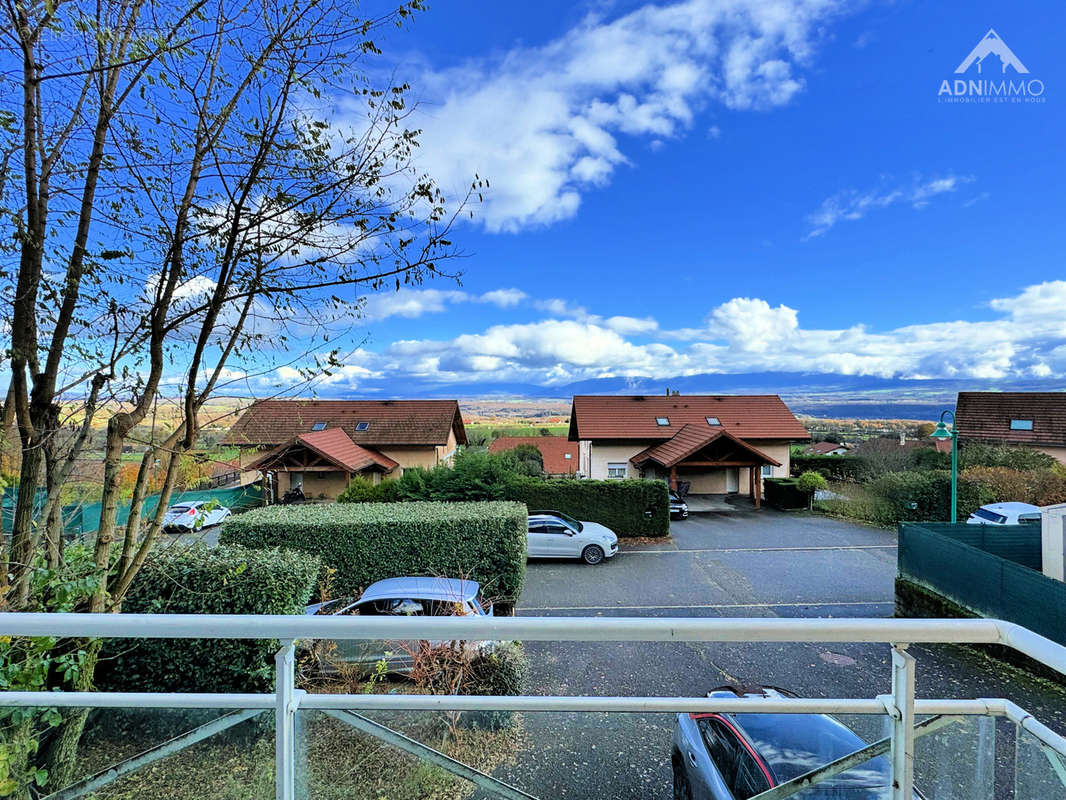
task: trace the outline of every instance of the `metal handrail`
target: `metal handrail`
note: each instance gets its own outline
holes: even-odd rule
[[[893,800],[911,800],[915,714],[986,715],[1007,717],[1053,751],[1066,757],[1066,740],[1013,703],[1002,699],[916,699],[914,695],[914,660],[905,651],[910,644],[1003,644],[1066,676],[1066,648],[1013,623],[988,619],[851,619],[480,617],[371,617],[126,614],[48,614],[0,612],[0,635],[93,638],[158,638],[279,639],[286,643],[276,657],[276,693],[269,694],[38,692],[0,692],[0,706],[274,709],[276,717],[277,799],[294,798],[293,778],[295,713],[299,710],[448,710],[645,712],[678,713],[682,712],[836,714],[887,714],[893,721],[892,752]],[[849,642],[882,643],[893,645],[893,692],[871,699],[829,699],[761,697],[575,697],[412,695],[310,695],[295,689],[294,640],[325,639],[600,641],[721,642]]]

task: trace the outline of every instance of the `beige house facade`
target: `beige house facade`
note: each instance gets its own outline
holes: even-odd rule
[[[578,476],[598,480],[637,478],[665,480],[673,488],[692,494],[734,494],[751,496],[758,505],[761,501],[763,479],[789,476],[790,445],[810,439],[806,430],[777,395],[751,396],[670,395],[666,396],[576,396],[573,401],[569,438],[579,443]]]
[[[257,403],[246,410],[222,442],[240,449],[241,485],[263,480],[269,497],[276,502],[297,489],[306,499],[333,500],[357,477],[375,484],[400,477],[406,469],[450,464],[459,446],[466,443],[466,434],[456,400],[386,400],[382,401],[344,400],[270,400]]]

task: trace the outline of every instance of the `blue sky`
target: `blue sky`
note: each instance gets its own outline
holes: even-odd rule
[[[556,386],[598,377],[807,372],[904,378],[1055,379],[1066,367],[1066,232],[1062,187],[1066,182],[1066,69],[1060,51],[1066,3],[896,2],[835,3],[827,0],[502,3],[439,0],[410,26],[381,40],[389,69],[410,83],[421,103],[416,122],[425,130],[419,162],[449,190],[459,191],[477,171],[493,186],[453,238],[466,252],[461,286],[439,280],[396,295],[371,296],[334,389],[356,394],[446,386],[467,397],[490,385]],[[945,103],[940,83],[957,79],[1025,82],[1036,102]],[[961,76],[954,70],[992,28],[1029,71],[1022,75],[993,59]]]

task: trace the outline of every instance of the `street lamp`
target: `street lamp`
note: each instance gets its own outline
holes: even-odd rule
[[[957,523],[957,496],[958,474],[958,435],[955,414],[950,410],[945,410],[942,414],[935,430],[930,436],[937,440],[951,439],[952,444],[951,457],[951,523]],[[951,425],[950,430],[945,420],[946,415],[951,415]]]

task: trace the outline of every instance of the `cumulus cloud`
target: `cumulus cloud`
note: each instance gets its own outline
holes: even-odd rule
[[[859,325],[838,329],[803,328],[800,312],[784,304],[774,305],[760,298],[733,298],[711,309],[704,326],[677,331],[661,330],[654,319],[586,314],[582,318],[550,319],[527,323],[493,325],[479,333],[468,333],[449,339],[416,339],[394,342],[381,352],[361,351],[333,381],[355,386],[370,378],[387,380],[407,377],[450,383],[517,381],[549,385],[600,377],[640,377],[663,378],[694,374],[778,371],[912,378],[970,378],[1045,377],[1066,372],[1066,281],[1049,281],[988,302],[999,318],[975,322],[960,320],[911,325],[878,332]]]
[[[952,192],[975,179],[971,176],[948,175],[929,179],[918,179],[906,186],[883,187],[879,189],[863,191],[851,189],[840,192],[824,200],[819,208],[806,218],[810,228],[805,238],[809,239],[823,235],[839,222],[860,220],[872,211],[895,205],[908,204],[917,209],[923,208],[936,196]]]
[[[467,302],[490,304],[502,308],[507,308],[517,305],[527,298],[526,292],[513,288],[492,290],[479,295],[457,290],[416,289],[404,287],[394,292],[388,291],[370,295],[363,299],[362,308],[363,317],[371,321],[381,320],[392,317],[415,318],[432,313],[440,313],[446,310],[448,306]]]
[[[489,178],[492,186],[477,214],[489,231],[512,231],[567,219],[577,212],[583,193],[607,183],[616,169],[629,163],[618,136],[645,137],[649,145],[679,135],[690,127],[700,109],[713,103],[735,110],[763,109],[786,104],[805,86],[799,72],[810,62],[822,25],[837,11],[837,0],[685,0],[666,5],[647,4],[613,20],[593,13],[554,41],[535,47],[518,46],[496,58],[422,75],[417,83],[424,91],[418,124],[422,131],[419,163],[449,191],[461,193],[475,173]]]

